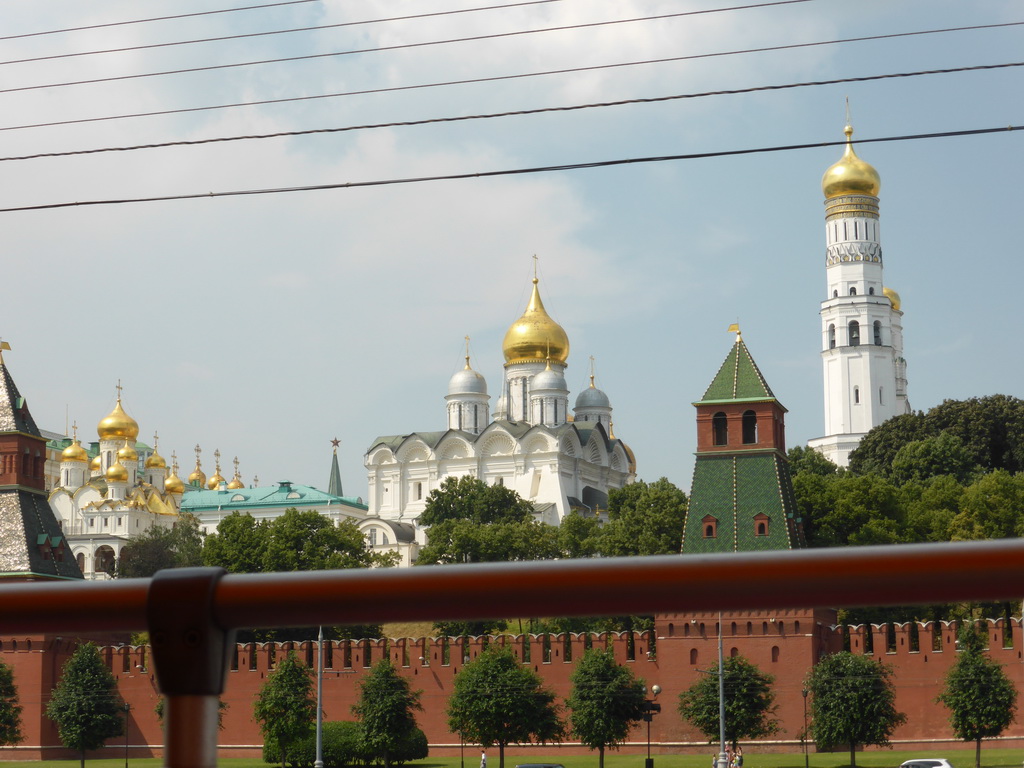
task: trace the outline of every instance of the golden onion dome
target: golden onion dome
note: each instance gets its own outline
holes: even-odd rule
[[[225,479],[220,473],[218,469],[209,479],[206,485],[208,489],[213,490],[218,489]]]
[[[880,176],[873,166],[861,160],[855,153],[852,143],[853,126],[847,125],[844,130],[847,140],[843,157],[826,171],[822,180],[822,189],[826,200],[845,195],[865,195],[877,197],[881,186]]]
[[[118,460],[123,463],[128,462],[138,462],[138,454],[134,447],[130,446],[126,438],[124,445],[117,451]]]
[[[503,351],[506,363],[527,362],[541,362],[547,359],[564,364],[568,359],[570,348],[568,337],[563,328],[548,315],[540,298],[538,287],[538,279],[534,276],[532,294],[528,305],[523,315],[508,329],[503,342]]]
[[[155,450],[145,461],[145,468],[152,468],[165,469],[167,465],[165,459]]]
[[[90,462],[90,470],[93,471],[97,471],[97,472],[102,470],[102,460],[101,455],[97,454]]]
[[[883,294],[890,300],[892,307],[895,311],[900,311],[901,307],[901,299],[899,294],[894,290],[888,287],[883,287]]]
[[[139,424],[123,410],[120,397],[118,397],[114,410],[99,423],[97,429],[100,439],[125,438],[132,440],[137,439],[139,432]]]
[[[173,471],[166,479],[164,483],[164,490],[166,493],[183,494],[184,490],[184,483]]]
[[[108,482],[127,482],[129,475],[128,471],[118,460],[106,470],[105,477]]]
[[[188,480],[190,485],[204,486],[207,479],[198,462],[197,462],[195,470],[189,475]]]
[[[227,485],[227,489],[234,490],[242,489],[245,487],[243,482],[240,477],[236,474],[232,480]]]
[[[88,463],[89,459],[87,452],[81,445],[77,438],[71,444],[62,451],[62,461]]]

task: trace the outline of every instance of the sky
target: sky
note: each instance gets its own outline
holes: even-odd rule
[[[688,490],[696,441],[694,407],[731,348],[734,321],[787,414],[789,446],[823,434],[820,303],[826,296],[821,175],[842,154],[840,146],[479,178],[234,196],[217,193],[416,178],[842,141],[848,97],[855,140],[1024,125],[1024,66],[706,96],[693,94],[1021,61],[1024,25],[835,43],[831,41],[1024,21],[1024,7],[1012,0],[815,0],[732,10],[712,0],[560,0],[479,11],[481,0],[329,0],[133,24],[111,23],[257,5],[261,2],[19,0],[0,4],[0,226],[4,263],[0,337],[13,347],[3,357],[41,428],[60,433],[76,421],[83,441],[96,440],[95,426],[114,406],[120,380],[124,407],[140,424],[140,439],[178,457],[183,478],[193,469],[197,443],[209,476],[217,448],[227,478],[236,455],[244,483],[289,480],[326,489],[335,437],[346,495],[366,495],[363,455],[377,436],[444,429],[447,381],[463,364],[465,338],[495,402],[502,378],[501,338],[526,307],[536,254],[542,300],[570,337],[570,400],[587,384],[593,355],[597,382],[613,404],[615,434],[634,449],[640,479],[668,478]],[[943,400],[1000,393],[1024,397],[1020,302],[1024,272],[1020,236],[1024,131],[859,145],[857,153],[879,171],[885,282],[901,294],[910,404],[925,410]],[[389,127],[29,159],[22,156],[381,124]],[[694,97],[401,127],[398,123],[674,96]],[[197,199],[17,210],[23,207],[201,194]],[[332,28],[234,39],[224,37],[328,25]],[[195,108],[296,98],[305,100],[184,112]],[[410,86],[500,77],[508,79],[420,88]],[[224,65],[315,55],[302,60],[228,67]]]

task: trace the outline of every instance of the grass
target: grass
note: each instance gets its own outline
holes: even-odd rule
[[[958,768],[973,768],[973,744],[966,749],[944,748],[910,752],[882,750],[858,752],[856,759],[858,768],[894,768],[905,760],[925,756],[945,756]],[[559,762],[567,768],[598,768],[597,752],[587,755],[563,755],[555,750],[547,755],[532,753],[528,756],[506,756],[506,768],[514,768],[517,762]],[[746,752],[743,768],[805,768],[802,753],[764,754]],[[706,754],[654,755],[655,768],[709,768],[713,747],[707,746]],[[983,768],[1020,768],[1022,752],[1018,749],[985,749],[983,744],[982,757]],[[38,768],[45,766],[77,768],[79,760],[5,761],[4,751],[0,749],[0,768]],[[849,765],[847,752],[809,754],[810,768],[844,768]],[[640,768],[643,764],[644,755],[606,752],[605,768]],[[456,756],[430,759],[407,764],[406,768],[462,768],[460,758]],[[220,768],[268,768],[268,764],[257,758],[231,758],[219,760]],[[86,760],[86,768],[124,768],[124,756],[116,758]],[[129,758],[129,768],[160,768],[163,760],[156,758]],[[479,757],[475,750],[467,750],[465,764],[469,768],[477,768]],[[489,750],[488,768],[498,768],[497,750]]]

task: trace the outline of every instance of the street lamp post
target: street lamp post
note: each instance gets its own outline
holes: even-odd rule
[[[323,671],[323,635],[322,626],[320,626],[318,631],[317,650],[317,693],[316,708],[315,757],[314,768],[323,768],[322,741],[322,693]]]
[[[720,750],[717,761],[718,768],[729,768],[726,749],[725,718],[724,669],[723,647],[722,614],[719,610],[718,617],[718,649],[718,676],[719,698],[719,722]]]
[[[125,764],[125,768],[128,768],[128,732],[130,704],[127,701],[123,702],[123,707],[125,714],[124,722],[125,746],[124,752]]]
[[[803,720],[804,724],[802,736],[802,743],[805,760],[805,768],[809,768],[809,761],[807,741],[808,724],[807,717],[807,702],[808,690],[805,688],[801,691],[803,699]]]
[[[643,719],[647,724],[647,755],[645,763],[645,768],[653,768],[654,762],[651,756],[651,723],[653,719],[653,715],[661,711],[661,705],[655,701],[661,690],[660,685],[655,685],[649,690],[653,695],[653,699],[645,699],[644,704]],[[646,695],[647,690],[646,687],[644,690]]]

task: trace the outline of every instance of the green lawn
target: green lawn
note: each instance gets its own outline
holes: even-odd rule
[[[894,768],[907,759],[925,756],[948,757],[956,768],[973,768],[974,747],[966,749],[939,748],[935,750],[910,752],[875,750],[857,753],[857,765],[866,768]],[[517,762],[558,762],[569,768],[597,768],[597,755],[566,756],[556,750],[546,756],[539,753],[524,757],[506,757],[506,768],[513,768]],[[801,753],[775,754],[759,754],[747,751],[743,768],[804,768],[804,759]],[[706,755],[655,755],[655,768],[709,768],[713,748],[708,747]],[[1022,756],[1020,749],[982,749],[983,768],[1020,768]],[[811,754],[809,758],[810,768],[842,768],[849,765],[847,753]],[[624,755],[610,751],[605,758],[605,768],[643,768],[644,754]],[[25,761],[8,762],[2,759],[6,756],[0,749],[0,768],[38,768],[43,765],[64,768],[77,768],[79,760],[35,762]],[[407,764],[407,768],[462,768],[459,757],[433,759]],[[267,764],[258,759],[235,759],[222,759],[218,765],[227,768],[269,768]],[[125,760],[121,758],[87,760],[86,768],[123,768]],[[160,768],[162,762],[158,759],[130,759],[129,768]],[[477,768],[479,756],[475,751],[467,751],[465,764],[467,768]],[[498,768],[497,750],[489,750],[488,768]]]

